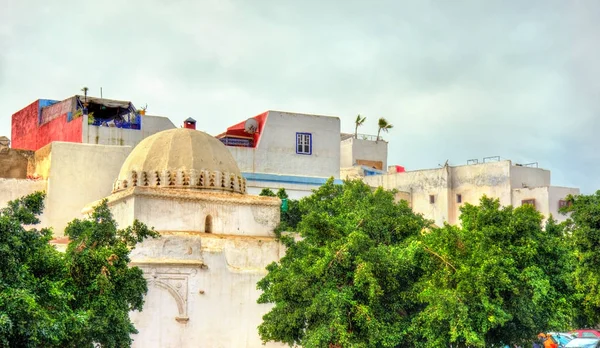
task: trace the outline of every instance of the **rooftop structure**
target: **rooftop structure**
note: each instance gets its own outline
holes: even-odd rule
[[[370,185],[375,187],[380,186],[386,189],[394,189],[400,191],[397,197],[408,201],[415,212],[423,214],[427,218],[433,220],[437,226],[441,226],[445,223],[459,224],[460,208],[465,203],[478,204],[480,199],[483,195],[500,200],[500,204],[505,206],[509,205],[518,206],[525,204],[531,204],[546,217],[552,216],[559,221],[567,218],[557,211],[564,203],[565,197],[570,194],[579,194],[579,189],[551,186],[551,171],[531,166],[513,164],[510,160],[496,161],[479,162],[471,161],[469,165],[455,166],[444,165],[439,168],[420,170],[398,172],[396,167],[391,168],[392,173],[372,176],[366,176],[362,179]]]
[[[278,189],[282,187],[286,189],[291,198],[298,198],[311,194],[311,190],[321,186],[330,176],[339,179],[340,147],[340,119],[334,117],[275,111],[268,111],[229,127],[227,131],[217,136],[233,155],[243,175],[248,180],[248,193],[257,194],[264,188]]]
[[[170,129],[175,127],[171,121],[164,117],[152,116],[142,116],[131,102],[76,95],[61,101],[42,99],[37,100],[28,106],[12,115],[12,134],[11,139],[13,148],[36,151],[54,141],[111,145],[125,145],[134,146],[147,136],[166,129]]]

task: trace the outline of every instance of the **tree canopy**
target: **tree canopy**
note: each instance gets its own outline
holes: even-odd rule
[[[483,197],[478,206],[466,204],[461,208],[461,227],[447,225],[422,236],[420,241],[423,249],[431,255],[428,261],[422,265],[426,274],[416,284],[419,299],[425,306],[412,323],[414,332],[430,347],[442,346],[485,347],[493,345],[516,344],[523,345],[541,332],[565,330],[571,327],[575,313],[573,308],[574,292],[570,276],[573,264],[571,252],[562,227],[550,219],[543,229],[542,215],[531,206],[527,205],[517,208],[501,207],[498,200]]]
[[[312,195],[301,200],[300,207],[303,215],[298,227],[302,240],[296,242],[290,238],[284,239],[288,247],[286,254],[279,262],[268,266],[268,275],[257,284],[263,292],[258,303],[274,303],[273,309],[263,317],[264,321],[259,327],[259,333],[264,341],[272,340],[312,347],[391,347],[407,341],[407,328],[420,307],[413,289],[414,280],[420,277],[419,259],[425,255],[419,255],[415,242],[421,230],[427,226],[427,221],[413,213],[405,202],[395,203],[393,194],[380,189],[373,192],[360,181],[346,182],[342,185],[336,185],[330,180]]]
[[[290,199],[285,189],[281,187],[275,194],[270,188],[263,188],[259,194],[261,196],[273,197],[277,197],[282,200],[287,200],[287,209],[282,209],[281,212],[280,223],[278,227],[276,232],[287,231],[294,231],[296,228],[301,218],[301,214],[298,200]]]
[[[262,293],[258,303],[272,303],[273,307],[263,318],[258,332],[264,341],[277,341],[309,347],[448,347],[485,347],[524,343],[543,331],[572,329],[578,315],[577,296],[573,282],[574,260],[570,239],[563,225],[551,219],[544,225],[542,215],[532,207],[501,207],[498,200],[483,197],[478,205],[464,204],[461,208],[461,226],[445,226],[438,228],[411,210],[406,201],[395,202],[393,193],[379,189],[373,190],[361,181],[346,181],[341,185],[336,185],[330,180],[312,195],[299,201],[301,220],[297,227],[298,238],[280,237],[289,249],[281,260],[268,266],[268,274],[257,284]]]
[[[591,195],[568,196],[567,201],[567,206],[563,208],[564,212],[570,213],[570,219],[567,224],[568,231],[572,234],[572,243],[576,259],[574,277],[574,282],[578,292],[580,304],[582,308],[579,324],[586,327],[592,327],[600,323],[600,190]]]
[[[96,207],[88,219],[75,220],[69,224],[65,231],[70,240],[66,253],[59,252],[49,242],[52,238],[52,231],[48,229],[38,230],[30,226],[40,223],[38,217],[43,209],[44,193],[35,193],[11,202],[0,213],[0,322],[0,346],[21,347],[92,347],[95,343],[105,347],[125,347],[131,344],[130,334],[137,332],[128,317],[129,310],[141,310],[147,286],[140,269],[128,266],[130,249],[145,238],[154,237],[158,234],[137,221],[130,227],[118,230],[105,200]]]

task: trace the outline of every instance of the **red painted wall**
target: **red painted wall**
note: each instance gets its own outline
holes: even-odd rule
[[[268,111],[253,117],[258,123],[258,131],[252,135],[253,139],[254,146],[252,147],[257,147],[268,115]],[[245,124],[246,120],[241,122],[227,128],[227,130],[225,134],[230,135],[239,136],[243,136],[247,137],[249,134],[245,132]]]
[[[11,144],[14,149],[37,150],[36,145],[36,137],[37,129],[39,100],[36,101],[12,115],[11,134]]]
[[[79,117],[67,123],[67,114],[64,114],[43,125],[38,128],[36,144],[37,149],[36,150],[54,141],[74,142],[78,143],[82,143],[82,122],[83,118]]]
[[[18,149],[32,150],[35,151],[53,141],[61,141],[82,143],[82,118],[80,117],[68,122],[66,113],[41,126],[38,126],[39,108],[39,100],[37,100],[23,109],[12,115],[11,142],[11,147]]]

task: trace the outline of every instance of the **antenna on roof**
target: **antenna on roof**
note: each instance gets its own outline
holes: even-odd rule
[[[258,122],[257,120],[253,118],[250,118],[245,122],[244,127],[244,131],[249,134],[253,134],[258,132]]]
[[[100,87],[100,94],[101,98],[103,98],[102,87]]]

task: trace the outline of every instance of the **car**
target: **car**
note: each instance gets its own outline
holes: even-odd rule
[[[583,338],[579,337],[581,338],[576,338],[567,343],[565,347],[568,348],[572,347],[575,348],[599,348],[600,346],[600,338]]]
[[[554,342],[559,346],[557,347],[565,347],[569,342],[575,338],[574,336],[568,333],[560,333],[552,332],[547,334],[547,336],[551,337]]]
[[[578,329],[580,330],[575,330],[571,332],[575,337],[588,338],[600,338],[600,332],[596,330],[592,329]]]

